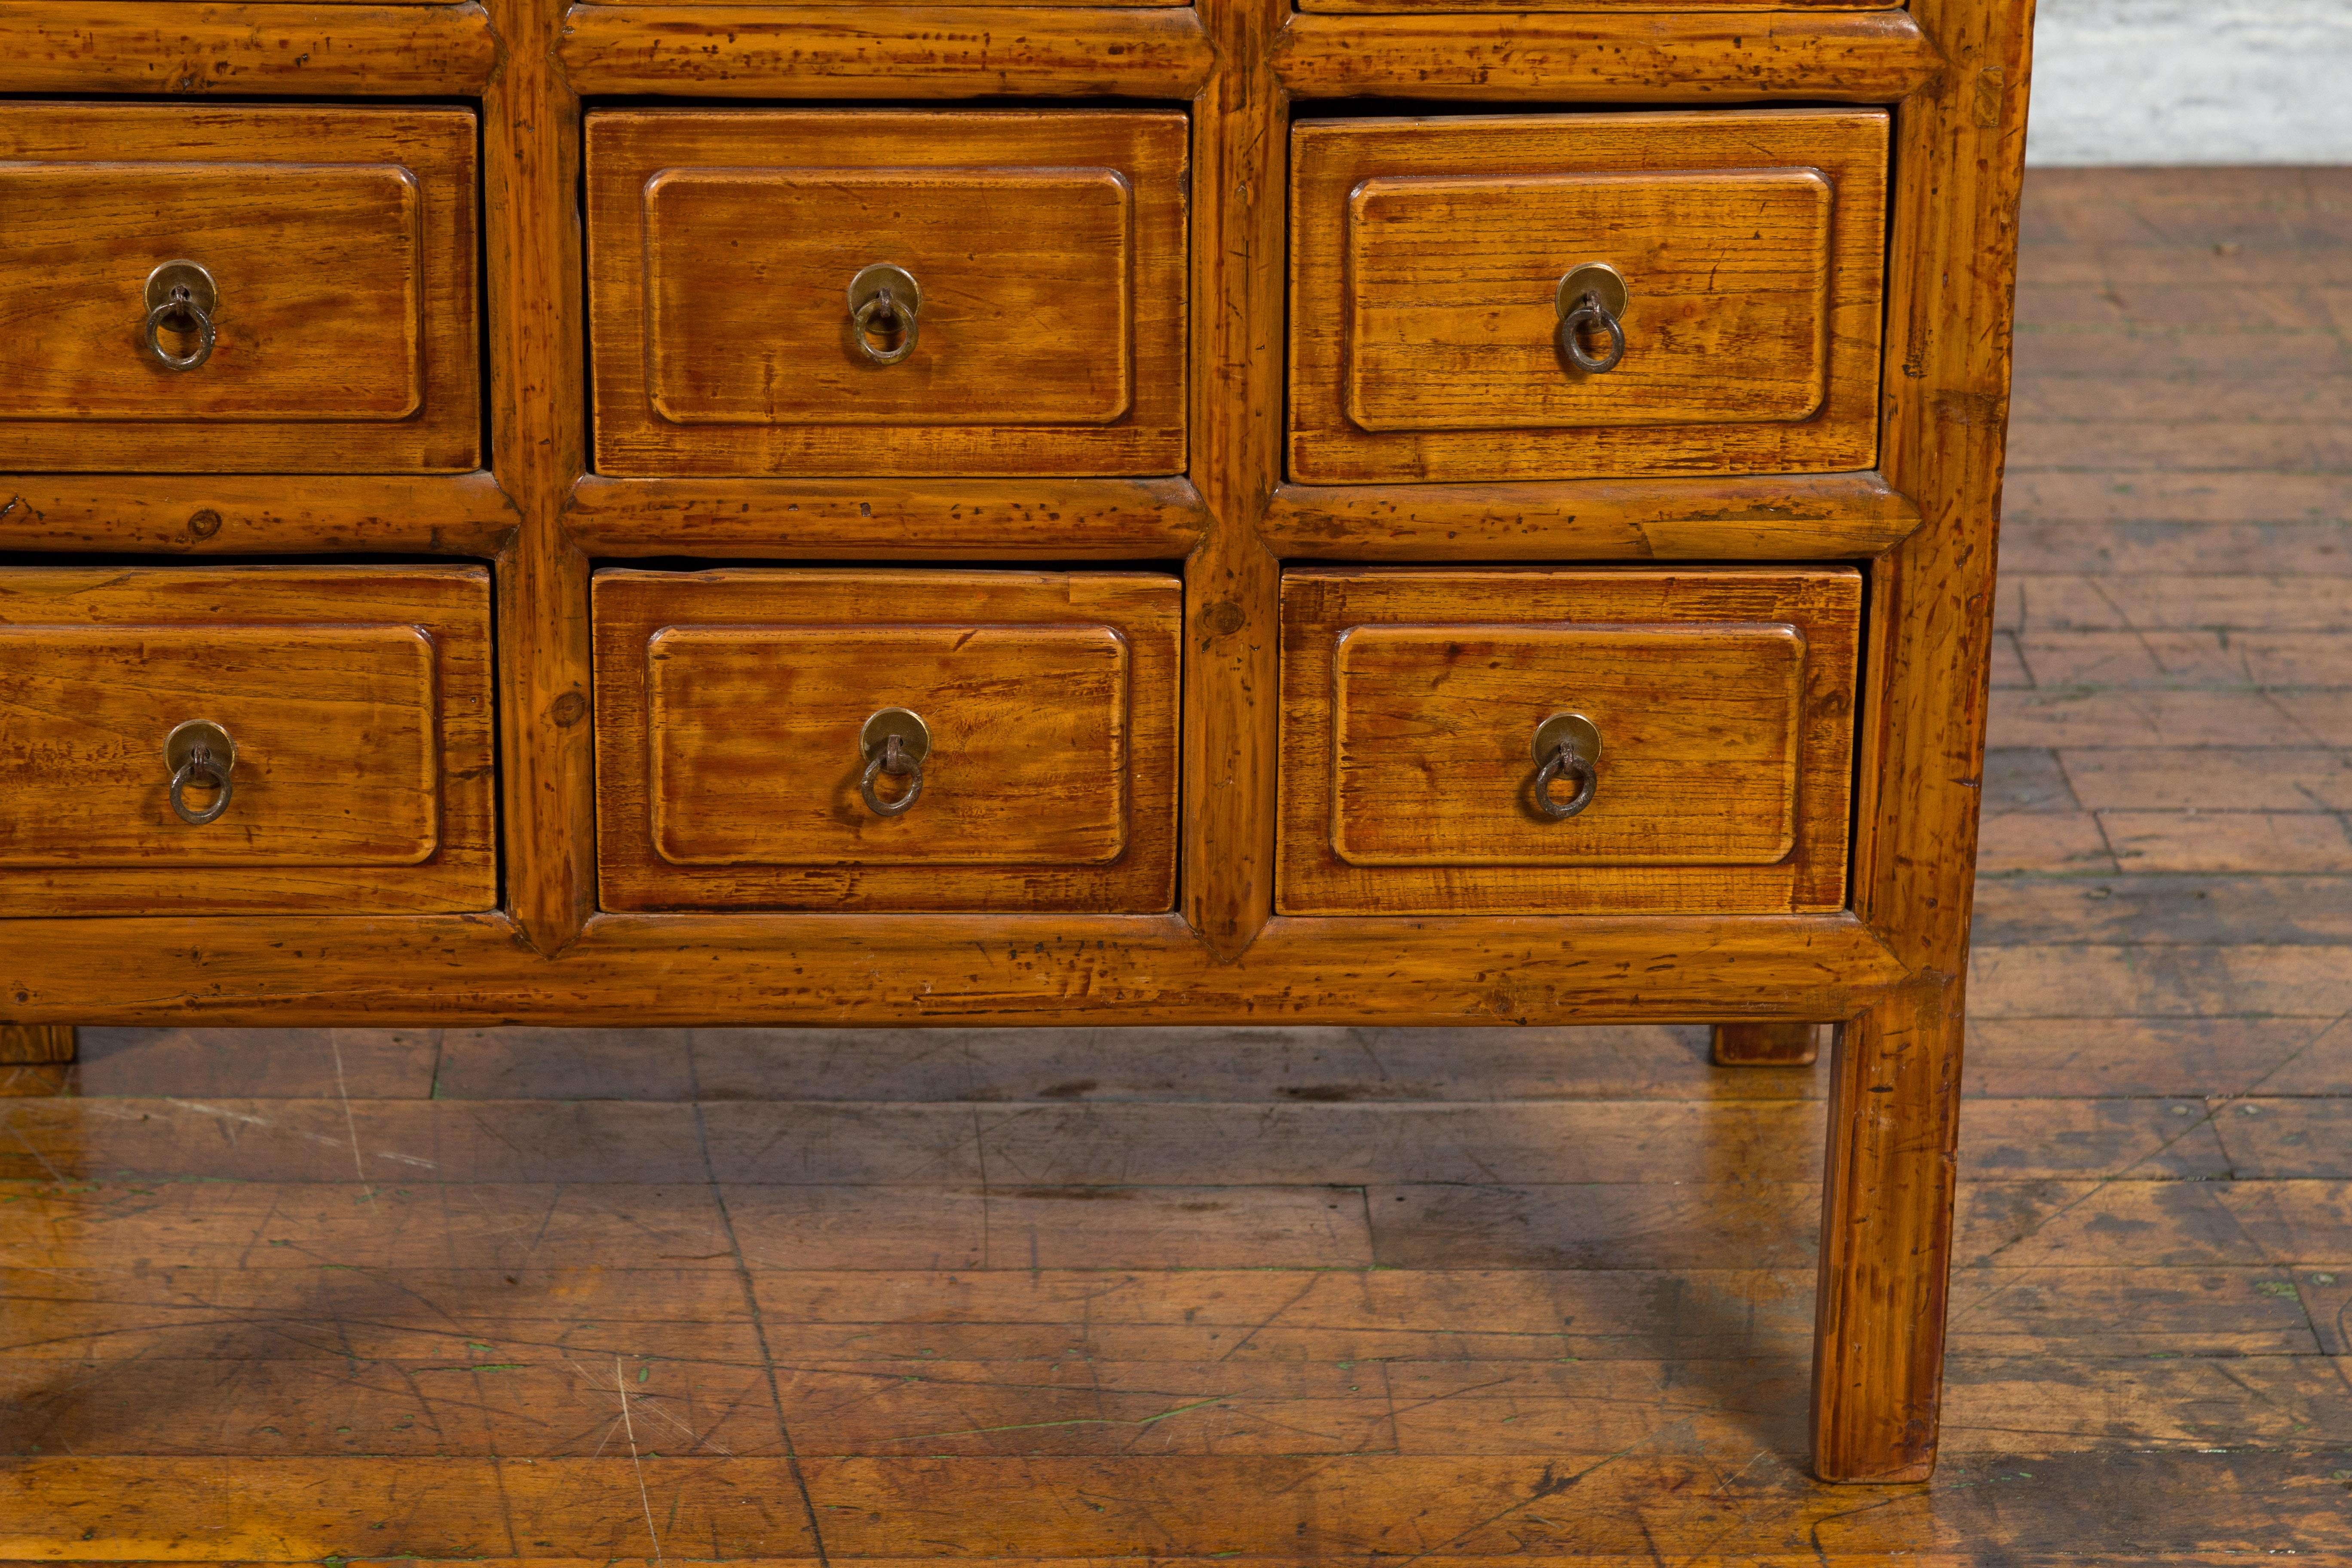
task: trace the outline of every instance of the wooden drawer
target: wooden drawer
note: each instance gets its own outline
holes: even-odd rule
[[[0,914],[467,911],[491,908],[496,896],[488,573],[478,567],[24,568],[0,570]],[[216,725],[228,738],[226,805],[214,787],[218,771],[198,761],[180,782],[180,805],[206,822],[186,821],[173,805],[174,733],[192,722]]]
[[[476,117],[465,110],[18,102],[0,108],[0,470],[382,472],[463,471],[480,467],[476,268]],[[174,282],[188,288],[185,306],[170,304]]]
[[[692,909],[1162,911],[1173,902],[1179,581],[1140,574],[730,570],[688,574],[616,569],[594,579],[600,861],[604,907],[635,910]],[[870,717],[887,709],[917,714],[929,738],[919,775],[888,771],[861,742]]]
[[[588,124],[590,283],[598,469],[613,475],[1145,475],[1184,468],[1186,118],[1176,112],[648,111],[597,113]],[[887,307],[857,281],[877,265],[901,269]]]
[[[1284,576],[1281,907],[1286,912],[1717,913],[1836,910],[1843,903],[1861,579],[1850,568],[1677,570],[1297,570]],[[1539,809],[1538,728],[1557,713],[1581,714],[1599,732],[1590,803],[1563,818]],[[1566,765],[1542,785],[1551,802],[1571,805],[1580,778]]]
[[[1293,129],[1289,476],[1316,483],[1843,471],[1875,461],[1887,117],[1883,111],[1838,110],[1680,112],[1307,121]],[[1561,342],[1570,273],[1591,262],[1612,268],[1623,279],[1622,359],[1602,372],[1579,368]],[[1578,333],[1588,357],[1607,359],[1606,327],[1586,323]]]

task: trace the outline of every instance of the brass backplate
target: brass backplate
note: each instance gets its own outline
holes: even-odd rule
[[[902,755],[911,762],[920,763],[927,757],[931,739],[924,721],[911,710],[893,707],[876,711],[864,722],[859,740],[862,757],[870,761],[894,734],[900,740]]]
[[[207,751],[221,776],[226,777],[235,765],[236,749],[233,739],[223,726],[207,720],[190,720],[176,725],[167,736],[165,753],[168,769],[175,774],[188,763],[194,751],[200,746]]]
[[[877,262],[864,267],[854,276],[848,289],[849,309],[853,316],[887,287],[891,290],[895,300],[903,302],[908,310],[919,312],[921,305],[921,289],[916,279],[904,268],[893,264]]]
[[[193,260],[176,259],[162,264],[150,274],[144,287],[145,304],[150,311],[170,300],[175,286],[186,288],[190,304],[208,317],[215,312],[218,296],[215,280],[205,268]]]
[[[1593,294],[1600,305],[1612,316],[1622,319],[1626,313],[1630,297],[1625,279],[1612,267],[1597,261],[1573,267],[1561,279],[1556,294],[1556,307],[1559,316],[1565,319],[1587,292]]]
[[[1596,725],[1583,714],[1570,711],[1553,713],[1541,721],[1535,731],[1531,749],[1534,759],[1539,763],[1546,762],[1563,745],[1589,765],[1597,763],[1601,749],[1601,736]]]

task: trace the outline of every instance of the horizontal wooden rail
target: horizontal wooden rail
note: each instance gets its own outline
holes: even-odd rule
[[[1527,100],[1685,103],[1797,100],[1876,103],[1896,102],[1938,76],[1944,61],[1933,43],[1906,11],[1597,13],[1425,16],[1299,15],[1293,17],[1271,55],[1274,67],[1293,97],[1314,99],[1371,95],[1454,100]]]
[[[1238,962],[1221,963],[1177,916],[603,915],[554,959],[530,951],[505,917],[31,920],[0,922],[0,991],[10,1021],[131,1024],[606,1023],[621,1016],[641,1024],[1232,1023],[1443,1025],[1730,1018],[1815,1021],[1850,1016],[1905,977],[1897,963],[1860,921],[1844,914],[1801,917],[1275,919]]]
[[[481,5],[215,5],[152,0],[0,0],[0,92],[310,95],[387,97],[478,93],[495,68],[499,45]]]
[[[478,472],[441,477],[0,474],[0,550],[232,554],[287,552],[495,555],[518,526],[518,515],[490,474]]]
[[[1208,524],[1201,496],[1186,479],[617,479],[591,476],[577,484],[565,522],[576,544],[592,556],[704,555],[715,557],[877,560],[1173,560],[1188,554]]]
[[[1269,547],[1284,556],[1344,561],[1824,560],[1872,558],[1898,542],[1919,525],[1917,508],[1873,473],[1737,479],[1579,480],[1555,483],[1279,486],[1260,531]]]
[[[572,88],[583,95],[625,93],[787,99],[955,99],[995,95],[1187,100],[1200,89],[1213,64],[1213,50],[1194,11],[1154,7],[1018,9],[997,6],[822,5],[577,5],[568,13],[559,53]]]

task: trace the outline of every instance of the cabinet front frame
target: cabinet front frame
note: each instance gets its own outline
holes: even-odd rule
[[[793,17],[677,11],[662,26],[696,47],[643,53],[636,13],[494,0],[485,7],[360,12],[312,58],[319,23],[287,13],[231,24],[190,16],[204,55],[230,66],[185,88],[278,98],[480,96],[493,468],[440,477],[8,475],[0,548],[44,553],[389,553],[488,557],[498,586],[506,873],[502,910],[472,918],[342,918],[300,970],[277,968],[277,921],[30,919],[0,928],[26,1020],[184,1019],[199,981],[206,1016],[285,1022],[301,1014],[556,1017],[667,973],[645,921],[743,978],[708,1003],[740,1021],[823,1017],[925,997],[926,1016],[988,1016],[992,1003],[947,984],[976,921],[1029,947],[1067,1015],[1090,1009],[1068,984],[1152,985],[1149,1016],[1212,1018],[1278,1010],[1300,974],[1346,972],[1352,1015],[1538,1020],[1625,1016],[1853,1016],[1915,975],[1959,972],[1988,632],[1941,606],[1985,600],[2008,361],[2000,333],[1960,342],[1944,324],[2005,311],[2026,43],[2010,0],[1927,0],[1906,11],[1311,16],[1269,0],[1038,16],[1022,65],[939,38],[946,10],[852,26],[816,6]],[[526,392],[582,384],[577,185],[583,97],[921,101],[1059,93],[1190,104],[1192,146],[1190,470],[1156,480],[609,480],[590,475],[579,400]],[[1894,109],[1896,151],[1880,468],[1872,473],[1747,479],[1313,488],[1280,480],[1282,205],[1290,104],[1371,92],[1467,112],[1476,104],[1858,102]],[[1183,884],[1178,918],[595,916],[585,595],[590,563],[682,554],[711,560],[1183,561],[1186,587]],[[1299,560],[1856,561],[1871,579],[1852,913],[1794,917],[1503,917],[1386,923],[1272,916],[1278,564]],[[1527,941],[1617,963],[1612,990],[1542,981],[1431,1003],[1425,979],[1359,962],[1428,942],[1433,962],[1461,932],[1481,951]],[[136,92],[157,67],[128,16],[73,58],[35,49],[0,66],[0,86],[16,92]],[[759,986],[760,954],[790,955],[824,977],[816,993]],[[392,950],[439,956],[393,979],[356,971]],[[876,967],[877,921],[906,942],[902,962]],[[1081,959],[1077,931],[1106,945]]]

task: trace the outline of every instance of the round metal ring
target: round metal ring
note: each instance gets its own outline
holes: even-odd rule
[[[1532,788],[1534,805],[1544,816],[1556,821],[1574,816],[1591,805],[1597,791],[1597,770],[1593,763],[1564,744],[1556,749],[1537,773]],[[1574,795],[1563,803],[1551,795],[1551,784],[1564,774],[1573,779],[1577,785]]]
[[[870,363],[879,366],[894,365],[907,360],[917,347],[919,312],[916,308],[899,303],[886,286],[859,306],[854,314],[852,337],[859,352]],[[868,335],[876,331],[877,318],[886,319],[903,329],[903,341],[894,349],[877,349]]]
[[[887,736],[880,749],[868,760],[860,779],[859,789],[866,805],[878,816],[887,817],[904,814],[915,805],[924,786],[921,762],[909,756],[898,734]],[[881,800],[874,785],[883,773],[910,780],[906,793],[892,802]]]
[[[174,286],[171,295],[153,306],[148,312],[145,324],[145,340],[150,351],[165,369],[174,372],[189,372],[204,363],[213,351],[217,334],[210,315],[196,302],[184,286]],[[199,345],[188,354],[177,355],[162,346],[158,330],[166,319],[176,316],[191,319],[199,336]]]
[[[1626,352],[1627,339],[1620,320],[1594,293],[1586,292],[1561,320],[1558,331],[1562,348],[1576,367],[1590,374],[1604,374],[1617,367]],[[1612,342],[1608,353],[1595,357],[1587,352],[1581,341],[1581,329],[1589,324],[1604,330]]]
[[[169,794],[170,803],[176,815],[188,825],[201,826],[217,820],[229,806],[233,791],[230,776],[205,752],[199,752],[178,768],[172,776]],[[217,797],[211,806],[200,811],[190,809],[184,798],[184,792],[190,782],[200,778],[212,784],[217,791]]]

